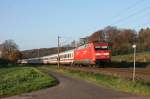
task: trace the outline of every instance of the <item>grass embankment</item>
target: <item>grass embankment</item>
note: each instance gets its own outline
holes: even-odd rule
[[[57,72],[63,73],[63,74],[68,76],[80,78],[94,83],[99,85],[103,85],[103,86],[111,88],[115,90],[126,92],[137,94],[144,95],[150,95],[150,81],[146,81],[140,80],[133,82],[131,81],[133,80],[122,78],[117,77],[101,74],[90,73],[78,71],[72,70],[68,70],[61,68],[62,69],[58,69],[55,67],[50,66],[46,67],[39,67],[46,70],[58,71]]]
[[[126,55],[122,55],[112,56],[112,61],[123,62],[133,62],[133,54],[128,54]],[[136,61],[139,62],[150,62],[150,52],[144,52],[140,53],[136,53]]]
[[[44,88],[55,85],[57,81],[54,78],[47,75],[41,72],[35,68],[31,67],[9,67],[7,68],[0,68],[0,97],[3,97],[10,96],[23,93],[28,92],[29,92],[43,88]]]
[[[112,60],[111,64],[108,66],[117,67],[133,67],[133,63],[134,57],[133,59],[133,54],[125,54],[127,55],[122,55],[112,56],[111,60]],[[150,67],[150,52],[143,52],[141,53],[136,53],[136,67]]]

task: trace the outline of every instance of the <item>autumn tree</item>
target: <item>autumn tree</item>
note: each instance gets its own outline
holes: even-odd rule
[[[120,44],[119,49],[121,53],[128,53],[132,51],[132,45],[135,43],[136,39],[136,32],[134,30],[128,29],[123,29],[125,30],[121,30],[120,34],[118,38],[119,38],[119,42]]]
[[[94,32],[92,35],[88,37],[88,42],[99,42],[97,41],[101,42],[104,42],[105,38],[105,35],[103,30],[99,30],[99,31]]]
[[[138,44],[139,48],[137,49],[140,51],[150,51],[150,29],[148,28],[144,29],[141,29],[139,32],[138,40]]]
[[[136,36],[136,31],[135,31],[131,29],[119,29],[115,27],[107,26],[109,27],[104,28],[104,30],[103,30],[105,34],[105,41],[110,42],[113,44],[112,51],[113,49],[113,54],[123,54],[131,52],[132,48],[132,44],[136,42],[137,34]]]
[[[6,40],[2,45],[2,58],[5,59],[12,61],[16,61],[17,59],[21,57],[21,54],[16,43],[12,40]]]

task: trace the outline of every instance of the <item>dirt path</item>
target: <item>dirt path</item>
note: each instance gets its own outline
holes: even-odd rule
[[[61,74],[57,73],[49,73],[51,74],[57,78],[60,82],[57,86],[50,88],[34,92],[28,93],[21,95],[5,98],[2,99],[150,99],[150,97],[141,97],[134,95],[126,93],[114,91],[113,90],[102,87],[86,82],[86,81],[74,78],[67,77]]]

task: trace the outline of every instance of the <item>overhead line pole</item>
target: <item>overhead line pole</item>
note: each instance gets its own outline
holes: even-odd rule
[[[133,70],[133,74],[132,81],[135,82],[135,70],[136,66],[135,68],[136,56],[136,45],[135,44],[132,46],[134,50],[134,63]]]
[[[58,64],[58,68],[60,68],[60,54],[59,56],[60,50],[60,36],[58,36],[58,48],[57,46],[58,54],[57,62]]]
[[[39,50],[41,49],[38,49],[38,57],[40,57],[40,51]]]

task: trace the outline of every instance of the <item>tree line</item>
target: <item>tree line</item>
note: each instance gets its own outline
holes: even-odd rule
[[[109,26],[101,30],[95,32],[91,35],[88,37],[86,37],[88,42],[98,41],[103,42],[109,42],[113,44],[112,48],[113,52],[113,55],[123,54],[127,54],[132,52],[133,50],[132,45],[135,44],[137,45],[137,51],[140,52],[146,51],[150,51],[150,28],[147,28],[143,29],[143,28],[138,32],[132,29],[122,29],[114,27]]]

